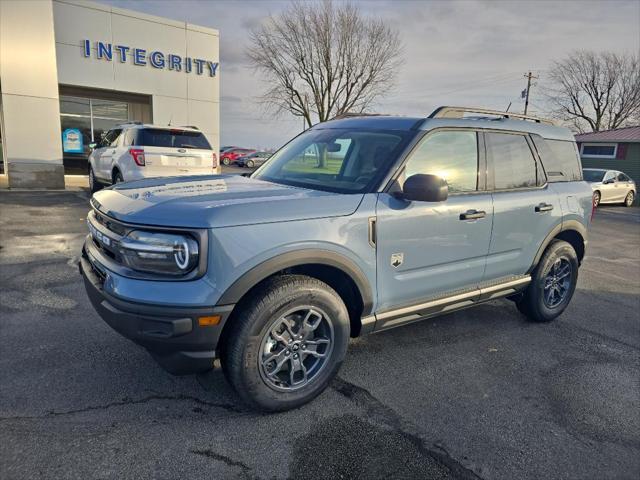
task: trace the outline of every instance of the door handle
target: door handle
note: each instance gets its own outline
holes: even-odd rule
[[[472,220],[476,219],[483,218],[487,215],[485,211],[478,211],[474,209],[473,209],[460,214],[459,219],[462,220]]]
[[[539,213],[553,210],[553,205],[544,203],[541,203],[535,207],[535,212]]]

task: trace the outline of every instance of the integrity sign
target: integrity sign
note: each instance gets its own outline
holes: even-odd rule
[[[193,72],[198,75],[208,74],[211,77],[215,77],[219,66],[219,62],[214,62],[204,59],[188,57],[183,57],[173,54],[168,54],[155,50],[150,51],[140,48],[134,48],[123,45],[114,45],[110,43],[100,42],[95,42],[95,50],[90,40],[83,40],[83,53],[84,57],[89,58],[95,53],[95,58],[107,61],[113,61],[114,56],[121,63],[131,62],[135,65],[144,66],[148,64],[157,69],[167,69],[182,72],[189,73]]]

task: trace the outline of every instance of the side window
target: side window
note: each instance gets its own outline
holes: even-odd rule
[[[536,187],[537,183],[537,166],[529,145],[524,135],[496,133],[487,133],[485,137],[487,153],[493,164],[494,186],[495,190]]]
[[[115,129],[110,132],[113,136],[109,145],[111,147],[117,147],[118,145],[118,140],[122,132],[122,129]]]
[[[613,180],[615,177],[615,172],[611,171],[607,171],[603,179],[603,183],[604,181]]]
[[[617,180],[621,182],[625,182],[629,181],[629,177],[628,177],[623,173],[622,172],[618,174],[617,179]]]
[[[104,147],[109,146],[113,138],[112,136],[113,134],[113,130],[110,130],[103,134],[103,135],[98,143],[98,147]]]
[[[406,164],[404,172],[404,179],[416,174],[434,174],[443,178],[447,181],[450,193],[476,191],[478,187],[478,158],[477,133],[470,131],[437,131],[428,135],[411,155]]]
[[[575,142],[567,141],[544,139],[538,135],[533,134],[531,137],[540,156],[550,182],[574,181],[578,181],[582,180],[582,173],[580,160]]]
[[[134,129],[129,129],[124,132],[124,135],[123,146],[131,146],[135,145],[135,134],[136,130]]]

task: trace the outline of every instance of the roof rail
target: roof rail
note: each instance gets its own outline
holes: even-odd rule
[[[128,121],[118,124],[118,126],[131,125],[143,125],[143,122],[137,121]]]
[[[196,126],[188,125],[183,125],[179,127],[176,128],[189,128],[194,130],[198,130],[200,129]]]
[[[538,123],[544,123],[553,125],[553,122],[533,116],[509,112],[505,112],[480,108],[468,107],[440,106],[429,115],[429,118],[463,118],[465,113],[472,113],[496,116],[503,118],[511,118],[532,121]]]

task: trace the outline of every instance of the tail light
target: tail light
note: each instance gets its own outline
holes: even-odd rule
[[[212,168],[217,168],[218,164],[217,156],[215,152],[213,152],[212,155]]]
[[[145,159],[144,150],[142,149],[138,149],[130,148],[129,152],[133,158],[135,163],[139,166],[145,166]]]

